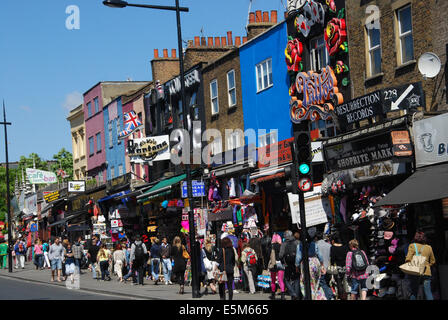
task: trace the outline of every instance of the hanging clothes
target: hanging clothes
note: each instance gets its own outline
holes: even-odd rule
[[[229,198],[233,198],[237,196],[236,194],[235,183],[235,178],[230,178],[227,183],[229,192]]]

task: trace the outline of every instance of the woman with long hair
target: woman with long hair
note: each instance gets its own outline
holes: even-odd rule
[[[217,256],[216,249],[212,244],[211,240],[208,237],[205,241],[205,246],[204,244],[203,250],[204,260],[206,259],[210,262],[205,265],[206,269],[206,274],[207,272],[205,283],[205,290],[203,294],[208,294],[208,287],[210,287],[212,294],[216,294],[217,293],[216,288],[216,282],[213,274],[219,264],[216,262]]]
[[[34,251],[34,263],[36,267],[36,270],[40,269],[41,271],[43,268],[43,261],[44,257],[42,244],[39,238],[35,240]]]
[[[285,287],[283,279],[284,279],[284,274],[285,268],[279,256],[280,254],[280,249],[282,242],[282,237],[278,234],[274,234],[271,241],[272,247],[268,268],[269,268],[271,275],[271,295],[269,298],[273,300],[275,299],[276,285],[276,280],[278,277],[278,280],[281,292],[281,300],[285,300]]]
[[[416,232],[413,242],[409,245],[408,252],[406,257],[405,262],[411,262],[414,255],[420,255],[425,257],[425,268],[423,276],[418,276],[408,275],[410,280],[411,288],[411,294],[410,299],[415,300],[417,296],[418,292],[419,284],[423,282],[424,293],[427,300],[433,300],[433,297],[431,289],[431,268],[436,262],[434,254],[431,246],[427,244],[427,240],[426,236],[424,232]]]
[[[97,259],[100,265],[101,275],[101,280],[105,281],[109,281],[111,280],[109,272],[109,263],[111,255],[109,250],[107,249],[105,244],[101,244],[100,249],[98,252]]]
[[[229,300],[233,300],[233,292],[234,270],[236,262],[235,252],[231,238],[226,237],[221,240],[221,250],[218,251],[218,256],[217,261],[219,265],[219,272],[226,272],[227,280],[228,281],[219,283],[219,294],[221,300],[225,300],[225,287],[227,283],[227,287],[229,296]]]
[[[117,275],[120,282],[123,282],[123,273],[122,271],[125,266],[126,262],[126,256],[124,251],[123,250],[121,243],[117,243],[114,250],[113,255],[114,266],[114,270]]]
[[[74,283],[75,263],[74,254],[72,249],[72,245],[68,242],[66,245],[66,250],[64,255],[65,261],[65,272],[66,276],[65,279],[70,278],[72,284]]]
[[[171,256],[174,262],[174,265],[172,269],[174,277],[178,283],[180,287],[179,294],[184,294],[184,286],[185,278],[184,278],[187,262],[184,256],[184,249],[186,252],[186,248],[182,244],[180,237],[176,236],[173,241],[173,244],[171,250]]]
[[[341,239],[339,232],[334,232],[330,237],[331,246],[330,251],[330,264],[337,267],[337,274],[334,275],[335,277],[337,289],[337,295],[338,299],[343,300],[347,300],[347,293],[345,290],[344,281],[347,281],[346,276],[346,270],[345,266],[347,253],[348,253],[349,249],[347,245],[343,245]]]

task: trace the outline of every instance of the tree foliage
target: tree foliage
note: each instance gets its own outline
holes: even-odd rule
[[[72,153],[71,153],[64,148],[62,148],[57,154],[53,155],[53,160],[55,160],[58,162],[51,166],[51,171],[56,172],[60,169],[64,170],[65,172],[68,176],[65,180],[73,177],[73,160]],[[57,177],[59,178],[61,182],[62,181],[62,177]]]
[[[0,221],[5,221],[6,217],[7,207],[7,201],[6,203],[7,195],[6,173],[6,168],[0,167]],[[13,169],[9,168],[9,178],[10,192],[10,196],[14,194],[15,180],[17,172],[17,169]]]

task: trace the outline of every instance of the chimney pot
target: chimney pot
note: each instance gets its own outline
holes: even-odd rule
[[[258,10],[255,12],[256,16],[256,21],[257,23],[262,22],[262,11],[260,10]]]
[[[159,54],[158,49],[154,49],[154,59],[155,59],[159,58]]]
[[[201,37],[201,46],[206,46],[206,38],[205,37]]]
[[[243,43],[244,45],[247,41],[247,36],[243,37]]]
[[[164,58],[168,58],[168,49],[163,49],[163,56]]]
[[[227,33],[227,37],[228,45],[231,46],[233,45],[232,31],[228,31]]]
[[[287,19],[288,17],[288,13],[286,10],[284,13],[284,18]]]
[[[196,36],[194,38],[194,45],[195,47],[199,47],[200,45],[200,37]]]
[[[263,22],[269,22],[269,12],[265,11],[267,12],[263,12]]]
[[[213,37],[208,37],[208,45],[206,46],[210,47],[213,47]]]
[[[272,10],[271,13],[271,22],[273,23],[277,23],[277,10]]]
[[[176,58],[176,49],[172,49],[172,58]]]
[[[239,37],[235,37],[235,46],[239,47],[241,44],[241,38]]]
[[[215,37],[215,47],[221,47],[220,42],[220,37]]]
[[[225,47],[227,46],[227,42],[226,37],[221,37],[221,44],[224,48]]]
[[[250,12],[249,15],[249,23],[255,23],[255,14],[254,12]]]

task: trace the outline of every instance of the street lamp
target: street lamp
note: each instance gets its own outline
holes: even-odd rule
[[[178,41],[178,45],[180,68],[181,96],[183,111],[183,120],[184,128],[188,128],[188,122],[189,106],[186,102],[185,91],[184,66],[181,29],[180,16],[180,12],[189,12],[188,8],[179,6],[179,0],[175,0],[176,6],[143,5],[141,4],[131,4],[121,0],[106,0],[102,3],[108,7],[117,8],[123,8],[128,6],[164,10],[176,11]],[[197,254],[200,250],[196,250],[196,239],[194,222],[191,172],[191,165],[188,161],[186,165],[187,192],[189,204],[189,210],[188,214],[189,218],[189,229],[191,253],[192,285],[192,298],[199,298],[200,294],[198,270],[198,259]]]

